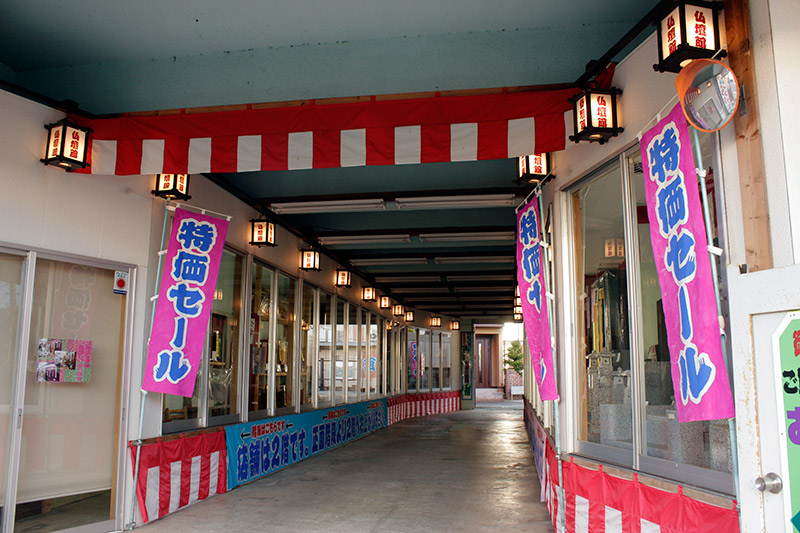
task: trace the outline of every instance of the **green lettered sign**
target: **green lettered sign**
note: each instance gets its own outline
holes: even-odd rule
[[[800,485],[800,311],[796,311],[787,314],[773,336],[774,347],[780,359],[780,364],[776,370],[779,374],[776,380],[779,384],[780,391],[778,396],[783,398],[781,415],[784,421],[780,438],[785,440],[786,455],[785,459],[789,476],[788,480],[784,479],[784,491],[788,492],[786,503],[791,505],[788,518],[791,519],[800,513],[800,490],[790,490],[796,486],[795,479]]]

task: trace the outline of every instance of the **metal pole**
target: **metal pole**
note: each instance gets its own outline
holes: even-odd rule
[[[561,456],[560,414],[559,413],[560,399],[553,400],[555,430],[556,452],[559,480],[559,492],[557,512],[557,522],[561,532],[566,532],[565,500],[564,494],[563,471]],[[552,364],[554,379],[557,384],[557,372],[555,354],[555,350],[553,346],[554,330],[554,304],[550,284],[549,260],[545,256],[543,264],[544,285],[546,289],[545,294],[548,311],[548,321],[553,360]],[[543,211],[542,190],[543,181],[535,190],[538,202],[540,225]],[[544,227],[541,227],[541,241],[546,254],[551,253],[550,243],[544,240]]]
[[[704,167],[697,129],[692,128],[694,152],[697,165],[696,171],[700,186],[706,233],[709,249],[709,256],[721,333],[721,348],[726,367],[727,375],[730,376],[730,371],[728,367],[726,349],[726,339],[718,279],[717,255],[712,250],[713,237],[706,185],[706,172]],[[734,480],[736,501],[740,502],[740,487],[738,467],[738,452],[735,419],[728,419],[732,466],[732,473]],[[741,514],[739,504],[736,511]]]
[[[141,393],[142,393],[139,417],[138,437],[134,443],[137,447],[134,471],[134,490],[132,495],[130,519],[129,523],[125,527],[126,530],[132,530],[135,525],[135,514],[137,498],[138,475],[140,463],[140,459],[142,440],[145,403],[148,392],[142,388]],[[153,305],[149,331],[152,332],[157,301],[157,295],[159,290],[166,234],[166,229],[169,211],[170,200],[168,198],[166,202],[164,218],[162,229],[161,243],[159,249],[155,288],[156,294],[152,299]],[[142,361],[142,377],[145,371],[147,358],[145,356]]]

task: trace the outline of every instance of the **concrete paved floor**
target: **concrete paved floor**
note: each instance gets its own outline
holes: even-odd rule
[[[353,532],[464,531],[473,532],[511,529],[537,533],[553,531],[545,505],[539,502],[539,482],[523,423],[521,401],[480,406],[476,409],[407,420],[206,501],[194,505],[141,528],[143,533],[170,532],[332,531]]]

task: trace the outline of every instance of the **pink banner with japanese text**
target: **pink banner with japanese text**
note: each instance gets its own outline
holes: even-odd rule
[[[517,278],[522,302],[523,316],[527,341],[531,356],[534,372],[540,395],[543,400],[553,400],[558,399],[553,366],[553,356],[541,250],[540,229],[540,218],[537,199],[535,198],[517,212]]]
[[[176,209],[162,272],[142,389],[151,391],[191,397],[200,363],[228,224],[227,220]]]
[[[690,134],[679,104],[670,113],[642,137],[641,144],[647,207],[652,246],[660,284],[679,422],[733,418],[734,406],[721,345],[720,327],[707,243],[703,213],[701,206]]]

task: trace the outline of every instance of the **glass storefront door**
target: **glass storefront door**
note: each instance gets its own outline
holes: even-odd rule
[[[24,256],[0,253],[0,362],[7,371],[0,378],[0,481],[0,502],[4,502],[6,497],[7,455],[8,457],[9,430],[13,408],[13,389],[18,343],[18,333],[24,288],[23,287]],[[5,506],[0,509],[1,514]]]
[[[0,357],[7,360],[8,375],[17,378],[13,394],[1,392],[6,411],[22,413],[22,425],[13,424],[14,434],[2,441],[12,443],[8,462],[6,503],[14,502],[14,531],[60,530],[107,522],[109,529],[113,529],[116,510],[113,498],[119,445],[120,382],[125,350],[127,296],[115,293],[115,270],[48,259],[36,259],[33,283],[22,281],[22,258],[0,254]],[[17,332],[28,329],[27,343],[15,343]],[[10,530],[12,516],[5,516],[4,529]],[[30,301],[29,312],[20,311],[24,303]],[[3,432],[11,426],[6,422]]]

